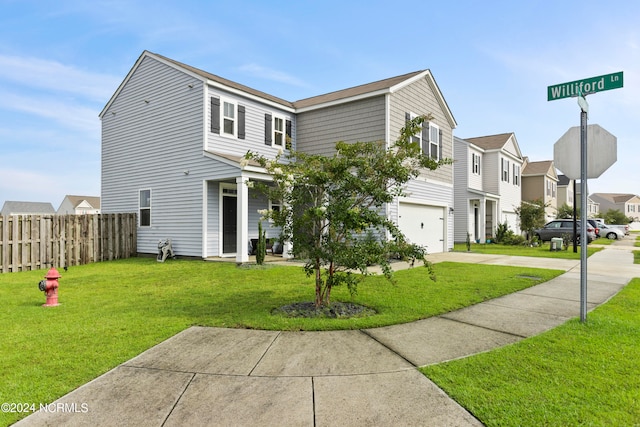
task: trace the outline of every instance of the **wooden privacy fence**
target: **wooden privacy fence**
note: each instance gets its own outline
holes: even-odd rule
[[[36,215],[0,216],[0,273],[33,270],[54,267],[59,268],[101,261],[132,257],[137,253],[137,219],[135,213],[118,214],[58,215]]]

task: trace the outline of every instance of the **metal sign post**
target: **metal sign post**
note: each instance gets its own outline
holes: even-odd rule
[[[588,253],[587,246],[588,242],[587,227],[587,186],[589,158],[587,154],[588,143],[587,139],[588,129],[587,123],[588,105],[585,96],[594,93],[623,87],[623,72],[614,73],[551,86],[547,87],[548,101],[578,96],[578,104],[581,110],[580,117],[580,174],[575,171],[566,153],[571,145],[571,129],[554,145],[554,159],[557,167],[573,180],[580,176],[581,193],[580,232],[581,261],[580,278],[580,320],[584,323],[587,317],[587,257]],[[596,137],[599,143],[603,143],[613,148],[613,152],[604,153],[605,160],[596,166],[590,177],[595,178],[615,162],[615,138]],[[574,239],[577,230],[574,225]],[[574,201],[574,219],[576,217]]]
[[[587,117],[588,105],[584,97],[580,94],[578,102],[581,108],[580,119],[581,162],[581,211],[580,215],[581,219],[580,228],[581,259],[580,280],[580,319],[583,324],[586,321],[587,313],[587,246],[588,242],[587,229],[587,167],[588,163],[587,158]]]

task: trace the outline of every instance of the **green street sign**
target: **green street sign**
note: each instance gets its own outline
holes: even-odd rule
[[[589,94],[623,87],[623,72],[616,72],[618,73],[609,74],[560,84],[551,86],[548,86],[548,101]]]

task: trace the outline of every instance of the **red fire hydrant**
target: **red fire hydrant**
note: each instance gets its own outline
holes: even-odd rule
[[[48,307],[55,306],[59,305],[58,300],[58,289],[59,285],[58,280],[61,276],[56,268],[51,268],[44,277],[46,280],[44,286],[44,290],[46,297],[46,302],[42,307]]]

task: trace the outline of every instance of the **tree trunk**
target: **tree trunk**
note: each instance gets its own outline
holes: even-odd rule
[[[322,304],[323,300],[322,283],[322,279],[320,265],[320,260],[317,258],[315,261],[315,271],[316,291],[315,306],[319,308]]]

